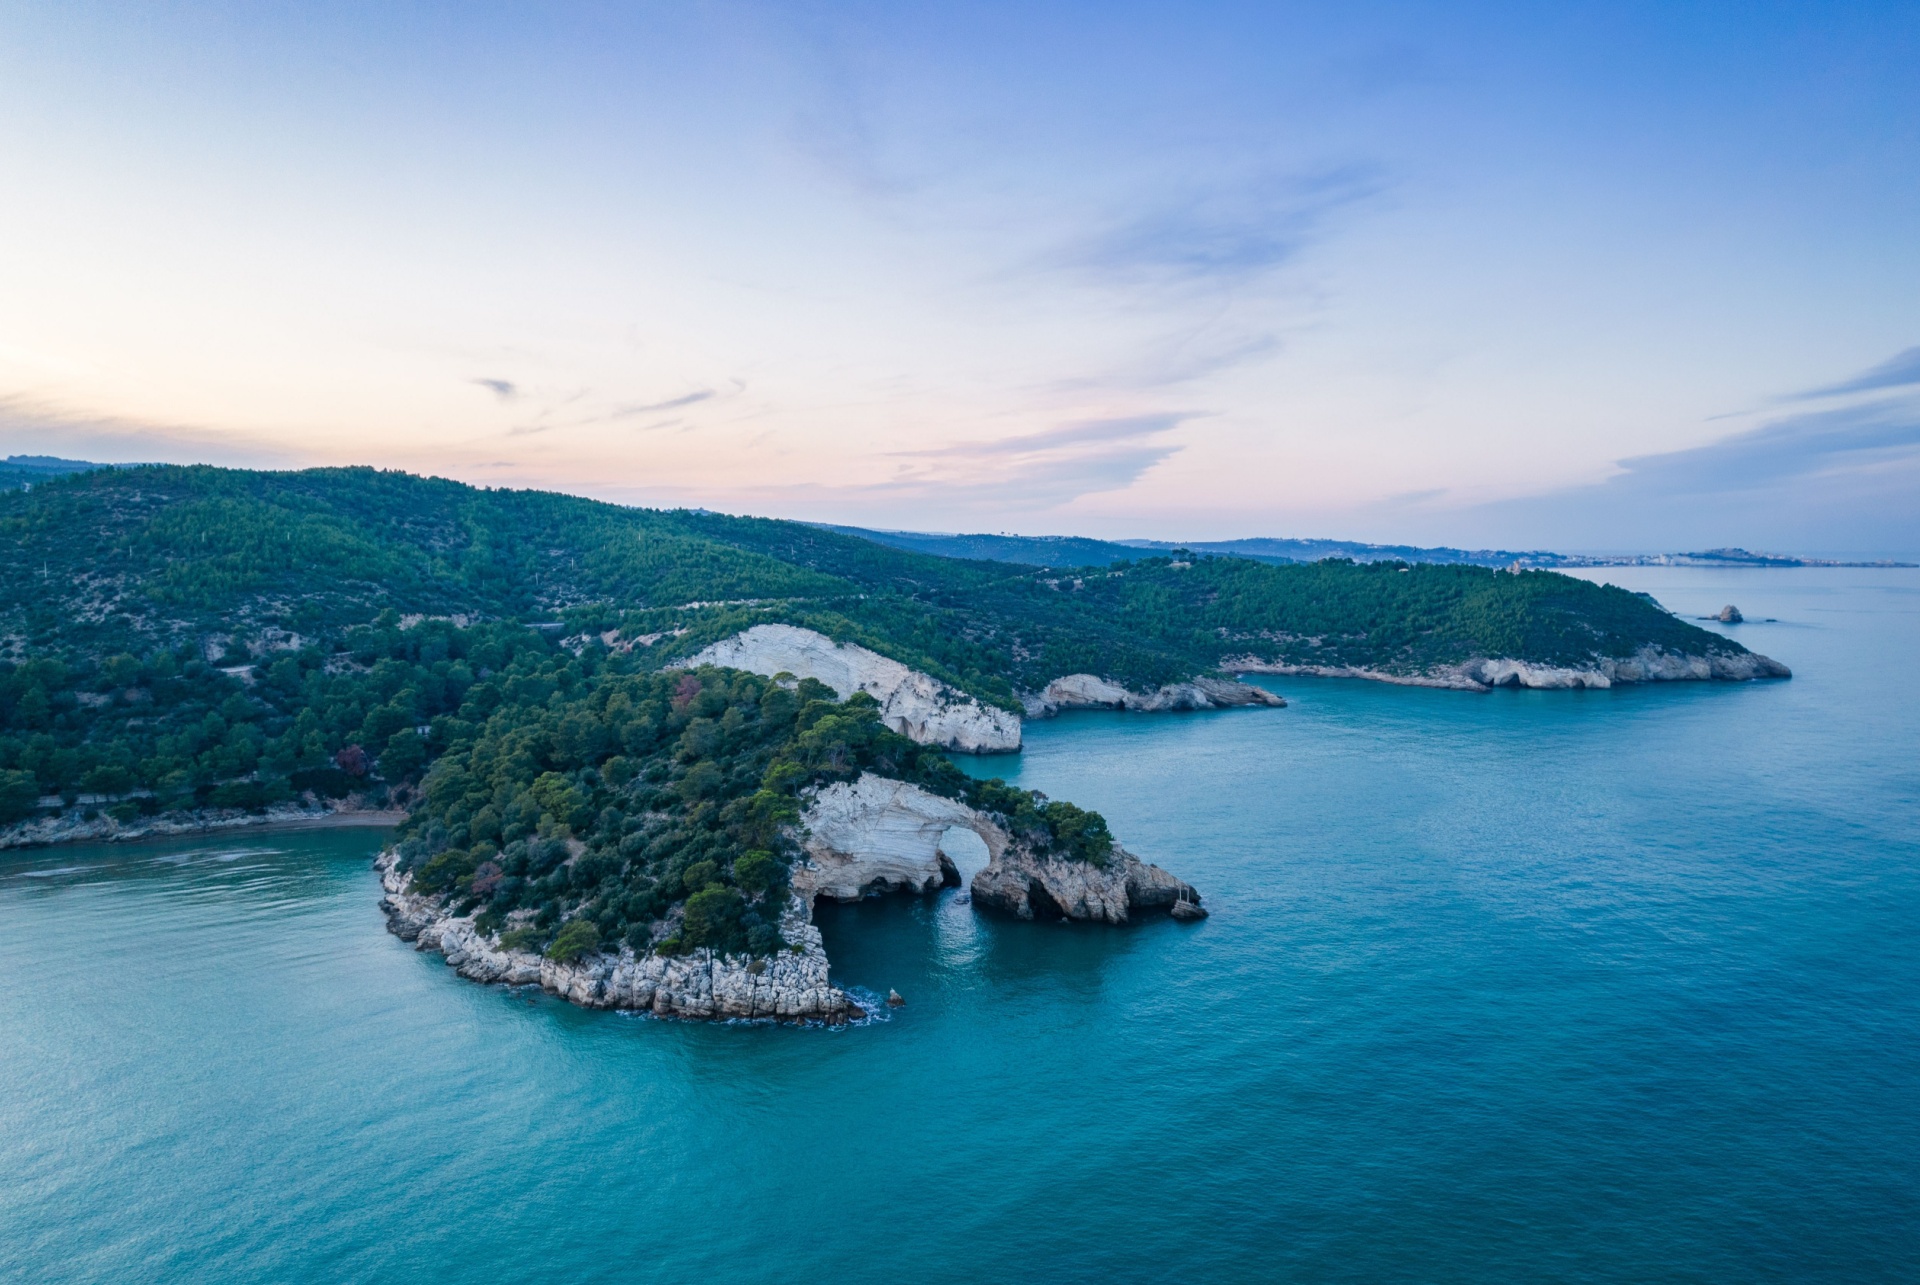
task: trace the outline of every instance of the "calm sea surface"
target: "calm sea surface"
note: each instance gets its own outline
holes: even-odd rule
[[[1920,571],[1606,571],[1689,615],[1736,603],[1752,618],[1735,636],[1795,668],[1791,683],[1477,696],[1338,681],[1274,680],[1289,709],[1178,716],[1079,715],[1032,726],[1022,757],[970,764],[1104,811],[1131,849],[1198,884],[1214,917],[1117,929],[980,920],[953,894],[821,911],[838,981],[907,996],[892,1019],[842,1031],[676,1023],[599,1013],[467,982],[383,932],[369,832],[288,833],[0,856],[0,1281],[671,1281],[1913,1281],[1920,1271]]]

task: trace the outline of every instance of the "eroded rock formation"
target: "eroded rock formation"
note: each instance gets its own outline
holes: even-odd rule
[[[804,815],[806,860],[793,874],[793,888],[804,900],[823,895],[846,901],[888,890],[928,892],[958,882],[957,871],[940,850],[941,839],[953,827],[969,829],[985,842],[990,860],[969,884],[974,904],[1027,919],[1054,918],[1124,923],[1144,911],[1171,910],[1177,901],[1199,908],[1201,896],[1189,885],[1159,867],[1144,863],[1116,844],[1105,866],[1036,853],[1019,843],[989,816],[903,782],[866,774],[854,783],[836,783],[816,793]]]
[[[1001,827],[962,803],[933,794],[908,783],[867,773],[855,782],[837,782],[814,793],[803,815],[805,860],[793,870],[792,888],[810,907],[815,896],[850,902],[875,893],[894,891],[926,893],[961,882],[957,870],[941,850],[941,840],[951,828],[971,830],[985,842],[991,862],[1008,846],[1009,838]]]

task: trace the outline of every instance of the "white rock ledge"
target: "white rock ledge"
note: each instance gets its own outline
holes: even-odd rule
[[[881,720],[891,729],[919,743],[967,753],[1015,752],[1021,748],[1021,720],[1010,712],[985,705],[934,678],[858,645],[837,643],[819,632],[787,625],[759,625],[711,645],[684,662],[687,668],[710,664],[770,676],[786,671],[798,678],[815,678],[844,699],[859,690],[879,701]]]
[[[1231,672],[1354,678],[1397,684],[1485,692],[1501,686],[1546,689],[1606,689],[1618,684],[1675,681],[1746,681],[1792,677],[1788,666],[1758,653],[1690,654],[1646,646],[1627,659],[1596,657],[1583,667],[1560,667],[1507,658],[1482,658],[1451,666],[1440,666],[1418,674],[1398,674],[1358,667],[1306,665],[1266,661],[1252,655],[1223,660],[1222,668]]]

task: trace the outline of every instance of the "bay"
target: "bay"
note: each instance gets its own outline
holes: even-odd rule
[[[1630,568],[1594,571],[1693,617],[1736,602],[1750,621],[1726,631],[1795,668],[1791,682],[1477,695],[1342,681],[1271,679],[1289,708],[1173,716],[1081,714],[1030,725],[1024,754],[962,764],[1103,811],[1132,850],[1200,886],[1214,915],[1202,924],[1030,925],[977,917],[957,892],[820,910],[837,982],[908,999],[884,1020],[846,1030],[684,1023],[582,1011],[535,994],[472,985],[383,931],[368,831],[264,833],[0,856],[0,1279],[28,1281],[659,1281],[1914,1280],[1920,1267],[1920,573],[1903,570]]]

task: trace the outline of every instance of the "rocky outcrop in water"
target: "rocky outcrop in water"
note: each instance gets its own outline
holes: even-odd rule
[[[563,963],[529,951],[501,949],[499,939],[479,932],[470,916],[456,915],[450,898],[413,893],[392,849],[377,858],[389,930],[423,950],[439,951],[459,975],[483,983],[534,985],[584,1007],[647,1011],[662,1016],[840,1022],[865,1015],[846,993],[830,984],[828,958],[810,913],[816,897],[850,901],[887,892],[928,893],[960,882],[957,870],[940,848],[946,833],[958,826],[982,837],[990,862],[971,880],[972,903],[1024,919],[1070,919],[1122,924],[1144,912],[1165,911],[1183,919],[1204,917],[1199,895],[1189,884],[1115,846],[1105,866],[1032,853],[988,815],[909,784],[869,774],[816,791],[803,814],[804,860],[792,871],[790,899],[780,929],[789,947],[770,958],[726,955],[699,948],[677,956],[637,955],[628,947]]]
[[[857,691],[867,693],[880,703],[882,721],[891,729],[919,743],[969,753],[1014,752],[1021,747],[1020,719],[1014,713],[985,705],[930,676],[853,643],[838,643],[815,631],[782,624],[759,625],[711,645],[684,662],[687,666],[714,665],[770,676],[784,672],[824,683],[843,700]]]
[[[1039,856],[1015,848],[974,876],[970,889],[974,904],[1026,919],[1071,919],[1123,924],[1142,911],[1172,911],[1178,902],[1199,908],[1199,894],[1190,886],[1160,867],[1145,863],[1116,845],[1105,867],[1097,867],[1084,862]]]
[[[1151,693],[1136,692],[1091,674],[1066,675],[1049,683],[1040,693],[1027,697],[1024,702],[1029,716],[1044,717],[1069,709],[1107,709],[1146,712],[1182,711],[1251,706],[1284,707],[1286,700],[1273,693],[1247,683],[1202,676],[1180,683],[1168,684]]]
[[[1690,654],[1647,647],[1626,658],[1596,657],[1581,666],[1557,666],[1506,658],[1481,658],[1450,666],[1437,666],[1420,673],[1404,674],[1356,667],[1295,664],[1244,656],[1222,661],[1222,668],[1235,672],[1358,678],[1397,684],[1486,692],[1498,687],[1553,689],[1609,688],[1618,684],[1673,681],[1744,681],[1792,677],[1788,666],[1753,652]]]

